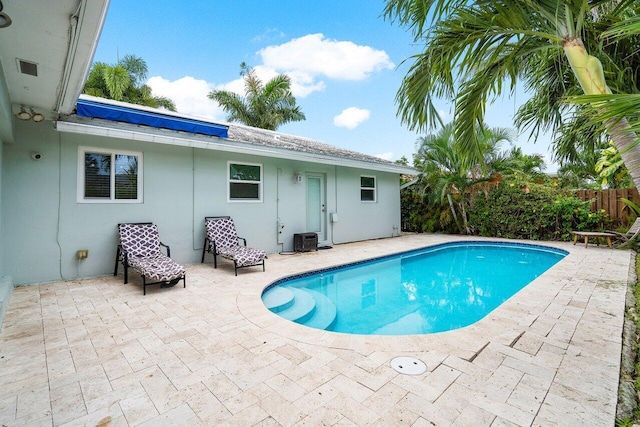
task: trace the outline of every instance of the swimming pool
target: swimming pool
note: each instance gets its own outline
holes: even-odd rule
[[[287,319],[313,328],[355,334],[394,335],[427,334],[457,329],[477,322],[568,254],[566,251],[539,245],[496,242],[459,242],[438,245],[366,261],[288,277],[272,283],[262,294],[263,303],[273,312]]]

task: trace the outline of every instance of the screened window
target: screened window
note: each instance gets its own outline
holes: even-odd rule
[[[106,203],[110,202],[123,203],[142,203],[142,153],[137,152],[109,151],[84,147],[80,147],[79,152],[78,179],[78,201],[86,203]]]
[[[360,180],[361,182],[360,189],[361,197],[361,201],[366,202],[376,202],[376,181],[375,177],[365,176],[361,176]]]
[[[262,201],[262,164],[256,164],[236,163],[228,162],[229,201]]]

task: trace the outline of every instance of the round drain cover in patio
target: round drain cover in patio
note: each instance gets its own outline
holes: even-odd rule
[[[397,357],[392,359],[390,363],[391,367],[401,374],[410,375],[419,375],[425,372],[427,368],[424,362],[414,358],[410,357]]]

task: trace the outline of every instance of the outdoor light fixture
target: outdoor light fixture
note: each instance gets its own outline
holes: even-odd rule
[[[35,112],[32,107],[30,107],[28,112],[23,105],[20,110],[16,115],[20,120],[24,120],[25,121],[29,120],[33,120],[34,122],[39,123],[45,120],[45,118],[44,114],[37,112]]]
[[[21,120],[29,120],[32,118],[32,114],[29,112],[25,110],[24,106],[22,106],[20,111],[21,112],[17,113],[17,117]]]
[[[31,108],[30,111],[32,120],[37,123],[41,122],[45,120],[45,116],[41,113],[38,113],[33,110],[33,108]]]
[[[295,172],[294,177],[294,181],[297,183],[301,183],[303,179],[301,172]]]
[[[1,0],[0,3],[0,28],[5,28],[11,25],[12,21],[11,19],[6,13],[2,12],[3,8],[3,5]]]

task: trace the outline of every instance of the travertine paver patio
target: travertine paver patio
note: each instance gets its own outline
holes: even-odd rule
[[[236,278],[227,262],[216,271],[211,264],[187,266],[187,289],[150,287],[145,298],[139,284],[123,285],[121,276],[20,287],[14,291],[0,337],[0,425],[112,426],[205,425],[274,426],[278,425],[481,426],[614,426],[625,297],[632,257],[631,252],[550,242],[571,254],[476,325],[450,332],[430,335],[397,337],[345,335],[309,329],[282,319],[266,310],[260,300],[261,289],[277,278],[297,272],[463,238],[438,235],[413,235],[337,246],[333,249],[291,256],[270,254],[266,272],[244,268]],[[427,363],[427,373],[417,376],[401,375],[388,364],[396,356],[413,356]]]

